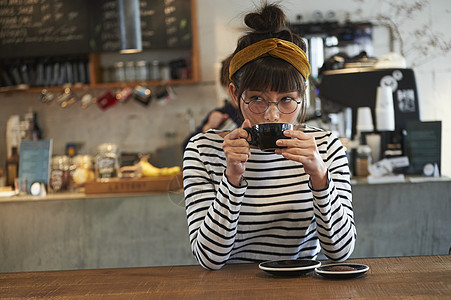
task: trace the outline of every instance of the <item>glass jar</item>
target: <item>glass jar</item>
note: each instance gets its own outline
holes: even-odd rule
[[[150,80],[155,81],[159,80],[161,79],[160,68],[160,64],[158,60],[153,60],[150,65]]]
[[[114,66],[105,66],[107,67],[103,67],[101,71],[102,71],[102,79],[103,83],[110,83],[115,81],[115,70]]]
[[[125,64],[125,81],[129,82],[134,81],[136,81],[135,62],[133,61],[127,61]]]
[[[167,81],[171,80],[171,73],[170,66],[167,64],[163,64],[161,67],[160,74],[162,82],[163,81]]]
[[[74,167],[72,174],[72,180],[74,189],[79,189],[83,187],[86,182],[93,181],[95,180],[95,176],[93,162],[93,157],[90,155],[78,155],[73,158],[72,163]]]
[[[136,80],[139,81],[147,81],[148,79],[148,75],[147,62],[145,61],[137,61],[136,64]]]
[[[96,177],[98,181],[102,181],[118,177],[119,173],[119,168],[118,149],[117,145],[110,143],[105,143],[98,146],[98,149],[96,157],[95,165]]]
[[[114,62],[114,67],[115,81],[118,82],[124,82],[125,80],[125,73],[124,62],[120,61],[115,63]]]
[[[70,174],[70,160],[69,156],[63,155],[61,156],[56,156],[52,157],[51,162],[51,167],[49,187],[51,192],[57,193],[60,192],[65,192],[69,190],[71,181]]]
[[[355,166],[356,176],[368,176],[369,172],[368,168],[371,164],[372,162],[372,158],[371,149],[368,145],[362,144],[364,145],[359,145],[356,152],[356,159]]]

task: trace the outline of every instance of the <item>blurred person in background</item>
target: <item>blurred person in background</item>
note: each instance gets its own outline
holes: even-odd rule
[[[185,149],[190,139],[198,133],[207,131],[211,129],[228,130],[234,129],[241,126],[243,121],[240,115],[237,110],[236,104],[231,100],[230,96],[226,96],[224,100],[224,105],[211,111],[204,119],[201,124],[197,127],[195,131],[190,134],[185,140],[183,144],[183,150]],[[231,55],[225,59],[221,62],[220,79],[220,84],[224,91],[224,95],[229,95],[229,86],[230,82],[229,75],[229,64],[232,57]]]

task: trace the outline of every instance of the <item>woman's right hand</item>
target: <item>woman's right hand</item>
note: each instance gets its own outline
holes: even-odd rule
[[[223,146],[222,147],[226,157],[226,175],[229,181],[234,185],[239,186],[241,179],[242,175],[245,170],[245,165],[250,155],[250,148],[249,144],[246,139],[248,138],[248,132],[242,128],[250,128],[251,126],[249,120],[245,120],[240,128],[238,128],[228,133],[224,138]]]

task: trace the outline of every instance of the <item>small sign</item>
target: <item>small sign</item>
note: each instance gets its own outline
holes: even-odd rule
[[[437,166],[440,171],[441,169],[441,136],[442,138],[441,129],[441,121],[422,122],[408,121],[406,127],[407,134],[405,137],[405,151],[407,156],[409,157],[410,165],[408,172],[410,174],[423,175],[424,166],[428,165]]]
[[[19,169],[19,178],[26,178],[28,182],[28,191],[30,191],[30,186],[35,182],[43,183],[47,186],[49,182],[50,165],[50,161],[52,152],[52,140],[51,139],[47,140],[40,140],[34,141],[28,140],[22,141],[20,146]]]

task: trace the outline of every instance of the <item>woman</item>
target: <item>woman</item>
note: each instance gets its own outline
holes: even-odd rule
[[[247,142],[248,134],[244,129],[258,123],[279,122],[295,123],[300,115],[301,122],[305,116],[305,99],[306,81],[310,72],[310,67],[304,52],[305,46],[301,38],[285,28],[285,15],[277,5],[267,3],[260,12],[247,14],[244,21],[253,31],[240,38],[229,68],[231,81],[230,92],[245,120],[243,126],[225,134],[214,131],[202,132],[191,139],[185,150],[183,171],[186,207],[191,247],[196,258],[203,267],[209,269],[220,269],[225,263],[246,262],[257,262],[276,259],[316,258],[320,251],[330,259],[340,261],[347,259],[353,251],[356,235],[353,217],[349,167],[344,150],[338,139],[329,132],[313,128],[302,130],[288,130],[283,133],[290,138],[276,141],[279,146],[285,147],[270,153],[251,148]]]

